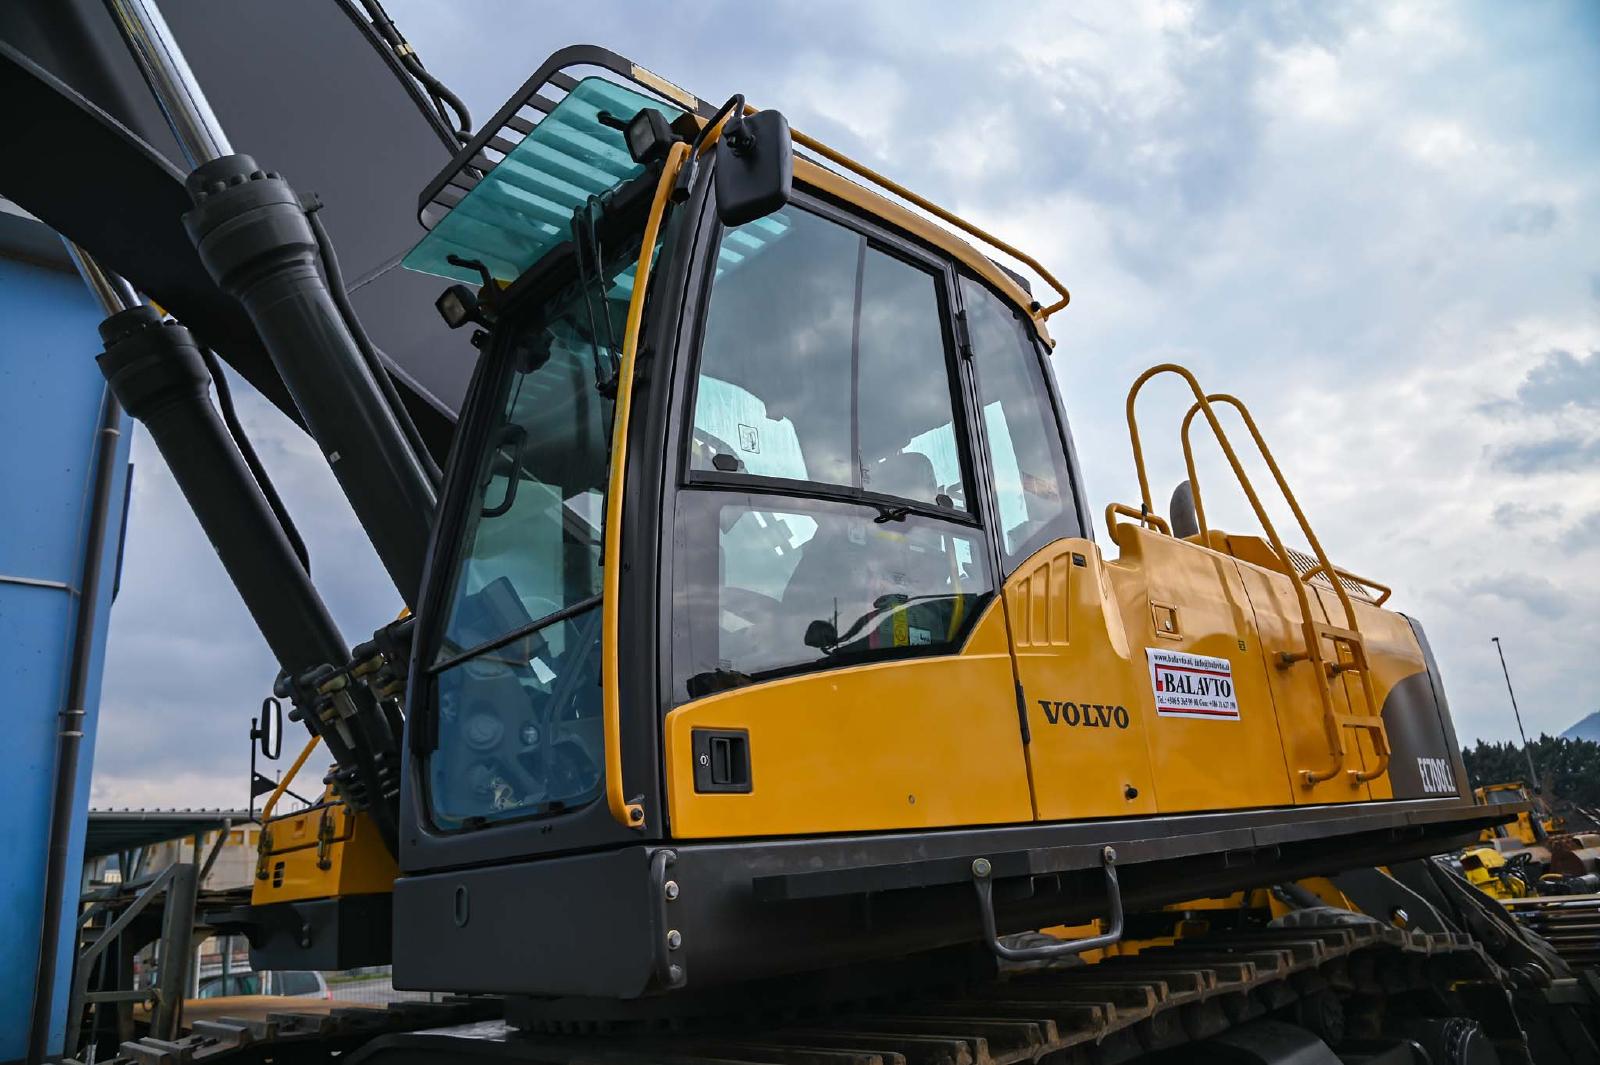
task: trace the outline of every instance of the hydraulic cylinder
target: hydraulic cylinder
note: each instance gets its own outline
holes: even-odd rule
[[[287,181],[258,167],[251,156],[234,154],[206,162],[189,175],[187,186],[195,205],[183,220],[204,264],[218,285],[244,305],[314,440],[318,444],[404,602],[415,609],[436,500],[432,484],[383,395],[348,324],[330,295],[318,266],[319,247],[301,201]]]

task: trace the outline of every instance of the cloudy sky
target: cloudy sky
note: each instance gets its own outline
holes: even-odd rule
[[[737,92],[1028,249],[1070,285],[1074,303],[1054,320],[1055,362],[1096,514],[1111,500],[1137,502],[1122,405],[1128,383],[1148,365],[1175,360],[1250,403],[1334,561],[1395,586],[1393,606],[1423,620],[1438,655],[1462,739],[1507,739],[1515,733],[1490,636],[1502,635],[1529,730],[1557,732],[1599,706],[1590,660],[1600,635],[1600,219],[1600,9],[1591,4],[1200,4],[1172,2],[1042,5],[798,3],[546,4],[387,0],[388,8],[430,66],[486,118],[551,50],[575,41],[605,44],[710,99]],[[274,664],[142,431],[123,585],[113,617],[95,770],[95,803],[233,805],[245,800],[248,719],[272,682]],[[244,417],[312,547],[315,577],[352,643],[394,614],[399,604],[314,448],[262,401],[244,397]],[[1183,405],[1174,380],[1141,407],[1160,498],[1181,476],[1175,429]],[[1214,524],[1244,531],[1253,525],[1214,451],[1203,455]]]

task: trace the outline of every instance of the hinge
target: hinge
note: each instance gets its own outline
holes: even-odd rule
[[[1031,745],[1031,735],[1028,721],[1027,706],[1022,685],[1018,682],[1014,684],[1016,700],[1022,743],[1026,746]]]
[[[973,355],[967,312],[963,309],[955,312],[954,319],[955,333],[958,349],[963,358],[970,359]]]

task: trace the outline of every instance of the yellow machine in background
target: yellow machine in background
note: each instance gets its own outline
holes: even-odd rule
[[[355,813],[327,787],[315,805],[274,817],[274,809],[320,741],[313,736],[262,808],[256,869],[251,898],[252,906],[316,899],[390,893],[399,870],[368,815]]]
[[[1474,789],[1474,797],[1480,804],[1495,805],[1506,803],[1533,803],[1532,808],[1518,811],[1515,820],[1483,830],[1481,840],[1490,844],[1497,840],[1513,841],[1528,847],[1545,845],[1550,836],[1566,831],[1564,819],[1549,813],[1542,801],[1531,795],[1522,780],[1485,785]]]
[[[1537,893],[1521,872],[1523,865],[1511,863],[1504,854],[1492,847],[1473,847],[1463,852],[1460,859],[1464,874],[1469,883],[1491,897],[1498,899],[1524,898]]]

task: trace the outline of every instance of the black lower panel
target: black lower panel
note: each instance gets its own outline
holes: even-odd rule
[[[657,947],[663,937],[647,848],[636,846],[602,853],[399,879],[396,883],[393,979],[396,988],[515,994],[535,989],[581,996],[632,998],[647,992],[654,972]]]
[[[208,921],[218,933],[245,935],[249,941],[251,965],[256,971],[313,969],[327,971],[386,964],[390,961],[394,911],[390,894],[367,894],[256,906],[240,906]]]
[[[980,927],[971,870],[974,857],[988,858],[994,875],[996,909],[1002,933],[1090,919],[1105,910],[1101,848],[1115,846],[1125,904],[1131,910],[1450,850],[1515,810],[1475,806],[1455,798],[963,830],[792,840],[642,845],[605,852],[402,878],[395,888],[396,986],[428,990],[621,999],[680,989],[694,990],[930,951],[979,939]]]

